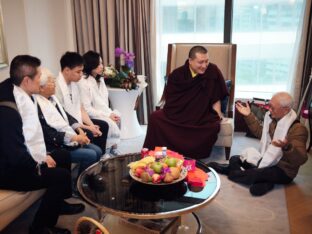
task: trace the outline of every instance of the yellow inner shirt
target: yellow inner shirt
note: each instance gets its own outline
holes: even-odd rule
[[[193,78],[198,74],[192,70],[190,66],[189,68],[191,72],[192,78]]]

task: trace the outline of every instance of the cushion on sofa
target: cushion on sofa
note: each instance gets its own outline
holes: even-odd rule
[[[0,221],[1,219],[0,226],[0,231],[4,228],[17,217],[29,207],[42,196],[45,190],[43,189],[39,190],[26,192],[20,192],[8,190],[0,190]]]

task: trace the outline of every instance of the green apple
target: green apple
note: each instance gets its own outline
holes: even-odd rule
[[[177,163],[177,159],[172,157],[170,157],[166,159],[166,164],[170,167],[175,167]]]
[[[158,162],[154,162],[151,166],[151,167],[154,171],[155,173],[160,174],[162,170],[162,163]]]

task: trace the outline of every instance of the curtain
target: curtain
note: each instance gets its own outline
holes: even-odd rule
[[[75,27],[76,36],[77,44],[77,49],[79,53],[83,54],[89,50],[93,50],[99,52],[102,56],[104,64],[109,64],[113,62],[115,58],[114,51],[116,43],[115,34],[115,19],[114,21],[115,1],[113,0],[108,0],[104,1],[98,0],[74,0],[73,3]]]
[[[115,56],[114,51],[117,46],[127,51],[132,51],[135,55],[135,62],[134,69],[137,74],[142,74],[147,76],[148,85],[145,92],[141,96],[137,110],[139,122],[143,124],[147,122],[147,115],[152,112],[153,108],[152,91],[152,80],[153,78],[151,70],[151,35],[150,30],[152,21],[151,18],[153,10],[152,7],[152,0],[75,0],[73,3],[74,15],[78,52],[82,54],[90,50],[98,51],[102,56],[104,65],[115,64]]]
[[[300,96],[302,99],[306,88],[309,83],[310,76],[312,76],[312,6],[310,3],[310,13],[309,20],[308,33],[306,47],[305,54],[304,58],[305,58],[304,62],[303,77],[301,92],[301,96]],[[307,96],[305,97],[306,101],[306,104],[309,105],[312,101],[312,91],[311,83],[309,88],[310,88],[307,93]]]
[[[290,87],[290,92],[292,95],[294,99],[294,109],[297,109],[301,100],[304,90],[302,92],[302,88],[305,83],[303,78],[302,80],[304,68],[304,58],[305,52],[307,49],[307,44],[309,21],[310,14],[311,8],[311,1],[306,1],[305,3],[305,7],[303,7],[302,12],[303,16],[301,19],[300,25],[298,28],[298,30],[296,42],[294,49],[297,52],[294,56],[292,71],[292,81]],[[299,109],[297,112],[300,111]]]

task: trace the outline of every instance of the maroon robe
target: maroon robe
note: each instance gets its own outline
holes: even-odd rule
[[[172,72],[169,76],[167,85],[165,89],[165,105],[163,109],[153,112],[150,117],[144,147],[152,149],[156,146],[166,146],[170,149],[178,152],[188,157],[195,158],[203,158],[209,156],[212,148],[217,139],[217,135],[220,129],[220,119],[218,115],[212,108],[213,104],[219,100],[221,100],[228,94],[223,76],[218,68],[215,64],[210,63],[204,74],[199,74],[193,78],[192,77],[188,61],[186,63]]]

